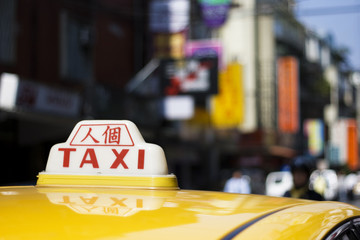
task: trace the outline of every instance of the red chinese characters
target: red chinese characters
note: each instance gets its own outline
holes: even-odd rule
[[[122,124],[84,124],[79,127],[77,131],[73,137],[70,143],[71,146],[134,146],[134,142],[126,125]]]

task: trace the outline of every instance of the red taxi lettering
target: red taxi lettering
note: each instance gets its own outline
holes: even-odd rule
[[[144,169],[144,160],[145,150],[143,149],[139,149],[138,158],[138,169]]]
[[[59,151],[64,151],[63,167],[69,167],[70,157],[70,152],[75,151],[77,150],[74,148],[59,148]]]
[[[127,153],[128,153],[129,149],[124,149],[119,153],[114,149],[112,149],[113,152],[116,156],[117,157],[110,168],[112,168],[113,169],[118,167],[120,163],[125,169],[128,169],[128,167],[125,163],[124,160],[123,160]]]
[[[118,167],[120,164],[125,168],[123,169],[128,169],[128,167],[124,161],[124,159],[126,155],[129,151],[129,149],[124,149],[119,153],[114,149],[112,149],[113,152],[116,156],[116,158],[110,168],[114,169]],[[138,169],[144,169],[144,162],[145,150],[143,149],[139,149],[138,156]]]
[[[87,149],[85,153],[82,161],[80,165],[80,168],[82,168],[85,163],[88,164],[92,164],[93,168],[99,168],[98,162],[96,156],[94,149],[90,148],[88,149]],[[88,154],[90,158],[91,159],[86,159],[87,157]]]
[[[93,148],[88,148],[85,152],[82,160],[80,164],[80,168],[83,168],[84,164],[91,164],[93,168],[99,168],[99,165],[95,151]],[[120,164],[124,169],[128,169],[128,167],[124,160],[125,157],[128,153],[130,149],[123,149],[119,152],[116,151],[116,149],[111,149],[114,154],[115,154],[116,158],[112,164],[110,168],[115,169],[119,167]],[[68,168],[70,164],[70,160],[71,152],[75,152],[77,148],[60,148],[57,150],[64,152],[63,159],[63,166],[64,168]],[[144,169],[145,161],[145,150],[143,149],[138,149],[137,169]]]

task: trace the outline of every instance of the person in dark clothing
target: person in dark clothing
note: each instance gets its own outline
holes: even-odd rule
[[[325,199],[320,195],[320,194],[313,190],[309,189],[309,181],[312,168],[311,169],[311,164],[310,160],[305,157],[301,156],[300,157],[296,157],[292,162],[290,168],[291,166],[291,170],[293,177],[293,185],[292,189],[291,189],[284,194],[284,197],[288,197],[305,199],[312,200],[318,200],[320,201]]]

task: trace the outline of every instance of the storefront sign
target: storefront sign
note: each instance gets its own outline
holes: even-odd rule
[[[185,53],[187,57],[217,57],[218,59],[219,65],[219,69],[222,69],[222,45],[220,41],[216,40],[212,40],[208,39],[210,40],[204,40],[188,41],[185,46]]]
[[[307,135],[308,141],[308,153],[312,156],[319,156],[323,153],[324,149],[324,125],[322,120],[314,119],[309,119],[304,122],[304,133],[306,137]]]
[[[360,164],[359,163],[358,141],[356,140],[358,139],[357,134],[357,129],[356,120],[354,119],[349,119],[348,122],[348,126],[347,130],[348,134],[348,144],[347,148],[348,154],[348,164],[351,170],[355,171],[358,170]]]
[[[180,96],[166,96],[163,100],[163,116],[168,120],[186,120],[190,119],[194,116],[194,112],[195,102],[193,96],[182,95]]]
[[[279,58],[277,63],[278,75],[278,124],[279,130],[285,133],[296,133],[299,128],[299,104],[298,81],[298,61],[295,57],[290,56]]]
[[[213,97],[212,101],[211,110],[211,119],[213,125],[219,128],[235,128],[239,126],[244,120],[245,116],[245,99],[243,85],[243,66],[237,63],[232,63],[228,65],[227,69],[220,73],[219,82],[219,94]]]
[[[185,57],[184,48],[184,47],[186,40],[186,36],[184,32],[180,32],[176,33],[155,33],[154,36],[154,56],[158,58],[174,58],[178,59],[183,58]]]
[[[77,94],[62,90],[56,89],[26,81],[21,81],[18,89],[16,106],[20,107],[35,111],[52,113],[65,115],[72,116],[76,116],[79,114],[80,100],[79,96]]]
[[[173,95],[181,95],[185,94],[190,95],[205,95],[216,94],[218,89],[217,83],[218,71],[218,63],[217,58],[185,58],[187,59],[175,60],[177,59],[163,60],[160,65],[160,74],[162,82],[162,94],[168,96]]]
[[[347,164],[351,170],[357,170],[360,164],[359,164],[357,135],[358,135],[356,123],[356,119],[351,119],[341,118],[332,125],[330,129],[330,143],[332,147],[336,147],[338,149],[339,163],[342,165]]]
[[[81,100],[79,95],[76,93],[49,87],[37,83],[19,79],[17,75],[4,73],[1,77],[0,88],[2,93],[8,91],[7,94],[2,94],[0,101],[0,107],[2,107],[10,110],[14,110],[18,108],[24,110],[41,113],[50,113],[68,116],[78,116],[80,109]]]
[[[190,4],[189,0],[173,0],[169,1],[165,0],[153,0],[150,4],[150,28],[152,32],[165,33],[174,33],[179,32],[184,30],[188,27],[189,21],[189,16]]]
[[[207,26],[214,28],[219,27],[224,24],[227,18],[228,13],[230,6],[230,0],[199,0],[200,6],[201,6],[202,14],[204,20]]]

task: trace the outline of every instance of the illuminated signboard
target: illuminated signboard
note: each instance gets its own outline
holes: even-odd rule
[[[230,1],[228,0],[199,0],[202,12],[202,16],[207,26],[211,28],[214,28],[222,26],[225,22],[230,8]]]
[[[296,58],[291,56],[279,58],[277,62],[278,76],[278,126],[280,131],[287,133],[296,133],[299,128],[299,104],[298,81],[298,62]]]
[[[323,153],[324,149],[324,125],[322,120],[316,119],[306,119],[304,123],[304,133],[308,138],[308,153],[313,156],[319,156]]]
[[[218,86],[217,82],[218,76],[218,62],[217,58],[213,57],[197,58],[193,57],[179,60],[171,59],[162,61],[160,65],[160,74],[162,82],[162,94],[167,96],[176,95],[207,95],[216,94],[218,90]]]
[[[185,30],[188,26],[189,22],[190,0],[173,0],[169,1],[157,0],[153,0],[150,2],[149,11],[150,12],[149,19],[149,26],[152,32],[174,33],[179,32]]]
[[[219,40],[213,39],[207,39],[203,40],[187,41],[185,47],[185,53],[187,57],[217,57],[218,59],[219,65],[219,69],[223,69],[222,59],[222,55],[223,49],[222,44]]]
[[[244,121],[245,115],[245,103],[243,85],[243,66],[238,63],[232,63],[227,66],[226,70],[222,71],[219,78],[219,94],[212,98],[211,107],[212,107],[211,118],[213,125],[220,128],[231,128],[239,126]]]

